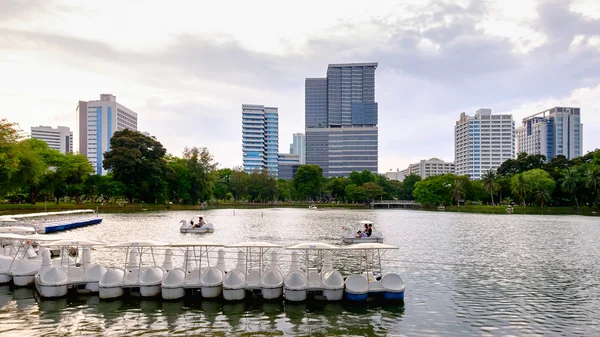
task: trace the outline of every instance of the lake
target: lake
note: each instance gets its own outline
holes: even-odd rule
[[[354,335],[358,336],[411,335],[461,336],[470,335],[600,335],[600,248],[598,244],[600,221],[595,217],[504,214],[500,215],[402,210],[316,210],[286,209],[211,210],[203,212],[216,229],[214,233],[202,235],[179,233],[179,220],[191,218],[196,212],[188,211],[145,212],[130,214],[102,214],[104,221],[99,225],[58,233],[65,238],[98,240],[111,243],[130,240],[149,239],[171,242],[203,240],[228,244],[246,241],[265,241],[287,246],[304,241],[318,241],[341,245],[341,226],[357,226],[355,222],[363,219],[375,222],[375,229],[384,231],[385,243],[400,247],[383,255],[384,271],[398,272],[407,283],[404,304],[395,303],[355,305],[345,303],[257,303],[249,302],[230,304],[213,301],[190,300],[170,302],[134,298],[101,302],[97,296],[83,296],[52,300],[41,300],[34,290],[0,286],[0,336],[81,335],[192,335],[215,336],[246,335],[302,335],[307,336]],[[124,254],[99,247],[92,258],[106,265],[115,265],[124,263]],[[346,274],[357,269],[358,263],[354,257],[344,253],[336,253],[333,265]],[[280,253],[284,272],[289,268],[289,252],[282,249]],[[235,264],[233,250],[227,250],[227,266]]]

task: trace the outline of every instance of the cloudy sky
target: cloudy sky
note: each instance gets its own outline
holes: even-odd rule
[[[600,0],[399,1],[377,0],[351,2],[324,0],[284,1],[34,1],[0,0],[0,116],[19,123],[24,131],[35,125],[74,126],[77,101],[99,99],[100,92],[117,95],[117,101],[138,113],[139,129],[155,135],[171,153],[179,155],[185,146],[207,146],[221,166],[231,167],[241,164],[241,103],[251,103],[280,107],[280,152],[288,152],[293,133],[304,131],[304,78],[325,76],[328,63],[359,62],[379,62],[376,74],[376,99],[379,103],[380,140],[379,172],[405,168],[409,163],[432,157],[453,161],[453,125],[462,111],[472,114],[479,108],[491,108],[493,112],[513,113],[518,125],[521,118],[557,105],[581,107],[584,126],[584,152],[600,147]]]

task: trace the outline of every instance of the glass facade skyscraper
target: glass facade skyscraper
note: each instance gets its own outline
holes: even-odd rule
[[[369,170],[376,173],[378,168],[378,106],[375,100],[375,71],[378,63],[350,63],[348,64],[329,64],[326,78],[307,78],[305,82],[305,116],[306,138],[306,163],[319,165],[323,169],[325,177],[342,176],[347,176],[353,171]]]
[[[548,161],[561,154],[570,160],[583,155],[583,125],[580,119],[580,108],[576,107],[555,107],[522,119],[522,125],[516,131],[517,153],[524,152],[528,154],[541,154],[545,156]]]
[[[278,108],[274,107],[266,107],[263,105],[258,105],[242,104],[242,136],[243,166],[245,171],[249,173],[256,171],[260,172],[265,171],[273,177],[277,177],[278,171]]]
[[[290,143],[290,154],[298,155],[299,159],[299,164],[305,164],[306,162],[306,158],[305,154],[306,150],[306,138],[304,134],[302,133],[294,133],[293,136],[293,141],[291,145]]]

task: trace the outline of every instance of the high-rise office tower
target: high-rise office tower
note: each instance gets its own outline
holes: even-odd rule
[[[299,159],[299,164],[303,165],[304,164],[306,163],[306,158],[305,154],[306,150],[306,138],[304,134],[302,133],[294,133],[293,136],[293,141],[291,145],[290,143],[290,154],[297,155]]]
[[[278,153],[278,179],[292,180],[300,164],[298,155],[294,154]]]
[[[98,174],[105,174],[108,172],[102,168],[103,155],[105,152],[110,151],[110,140],[114,133],[121,130],[128,129],[137,131],[137,113],[116,102],[116,97],[110,94],[100,94],[100,100],[90,101],[79,101],[77,112],[78,116],[77,120],[79,136],[79,153],[86,156]]]
[[[267,107],[263,105],[242,104],[242,136],[243,166],[245,171],[249,173],[256,171],[260,172],[265,171],[270,175],[277,178],[278,166],[278,108],[274,107]]]
[[[544,155],[548,161],[559,155],[563,155],[569,160],[583,155],[583,125],[580,119],[580,108],[574,107],[555,107],[524,118],[521,126],[516,129],[517,153],[538,154]]]
[[[515,152],[515,125],[511,114],[492,114],[490,109],[478,109],[474,116],[467,115],[463,112],[460,117],[455,126],[455,169],[457,175],[465,175],[469,176],[471,180],[479,180],[482,174],[489,170],[495,170],[506,160],[514,158]]]
[[[57,128],[53,128],[49,126],[39,126],[37,127],[31,127],[31,137],[37,139],[42,140],[46,142],[50,148],[55,149],[59,151],[64,154],[68,153],[73,152],[73,133],[71,132],[69,127],[59,126]]]
[[[319,165],[322,169],[325,177],[342,176],[347,176],[353,171],[367,170],[377,173],[378,165],[378,106],[375,100],[375,71],[378,63],[350,63],[348,64],[329,64],[326,78],[307,78],[305,82],[306,163]]]

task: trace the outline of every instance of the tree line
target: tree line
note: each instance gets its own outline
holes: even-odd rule
[[[103,167],[110,172],[106,175],[97,175],[85,156],[78,154],[64,154],[52,149],[43,141],[24,137],[15,124],[3,119],[0,123],[0,195],[4,201],[35,203],[43,199],[54,200],[57,204],[62,200],[79,203],[88,202],[113,202],[124,200],[129,202],[189,204],[193,205],[205,202],[330,202],[363,203],[381,199],[415,200],[425,206],[447,205],[473,202],[492,204],[519,204],[592,206],[599,204],[600,172],[600,149],[569,161],[560,155],[547,162],[543,155],[519,154],[517,158],[505,161],[496,171],[485,172],[480,179],[472,181],[468,177],[451,174],[432,176],[422,180],[418,175],[410,175],[401,182],[389,180],[384,176],[367,171],[353,172],[347,177],[324,178],[322,169],[315,165],[300,165],[292,180],[275,179],[264,172],[246,172],[240,167],[219,169],[208,149],[204,147],[186,147],[181,156],[170,155],[157,139],[128,129],[115,132],[110,141],[111,149],[104,153]]]
[[[459,204],[468,202],[495,204],[501,203],[506,205],[514,203],[524,205],[533,204],[542,207],[546,205],[561,206],[567,206],[572,205],[578,208],[582,205],[592,206],[600,204],[598,192],[600,188],[600,150],[595,150],[583,156],[569,160],[561,154],[547,162],[545,155],[528,155],[524,153],[519,154],[516,159],[510,159],[502,163],[498,169],[485,172],[479,180],[470,180],[466,177],[448,174],[429,177],[417,183],[413,193],[416,201],[427,206]]]
[[[292,181],[276,179],[263,172],[245,172],[241,167],[217,169],[217,164],[206,147],[186,147],[180,157],[169,154],[158,140],[136,131],[127,129],[115,132],[110,141],[110,150],[104,153],[103,168],[110,171],[107,175],[98,175],[85,156],[78,154],[63,154],[56,150],[50,149],[44,141],[25,137],[15,124],[3,119],[0,123],[0,196],[11,202],[28,202],[34,204],[41,200],[54,200],[57,204],[62,200],[79,203],[88,202],[116,202],[123,199],[128,202],[194,204],[211,201],[220,202],[295,202],[338,201],[360,203],[382,198],[412,199],[412,192],[419,177],[411,176],[403,183],[388,180],[384,177],[367,171],[353,173],[347,178],[324,178],[321,168],[315,165],[301,165]]]

